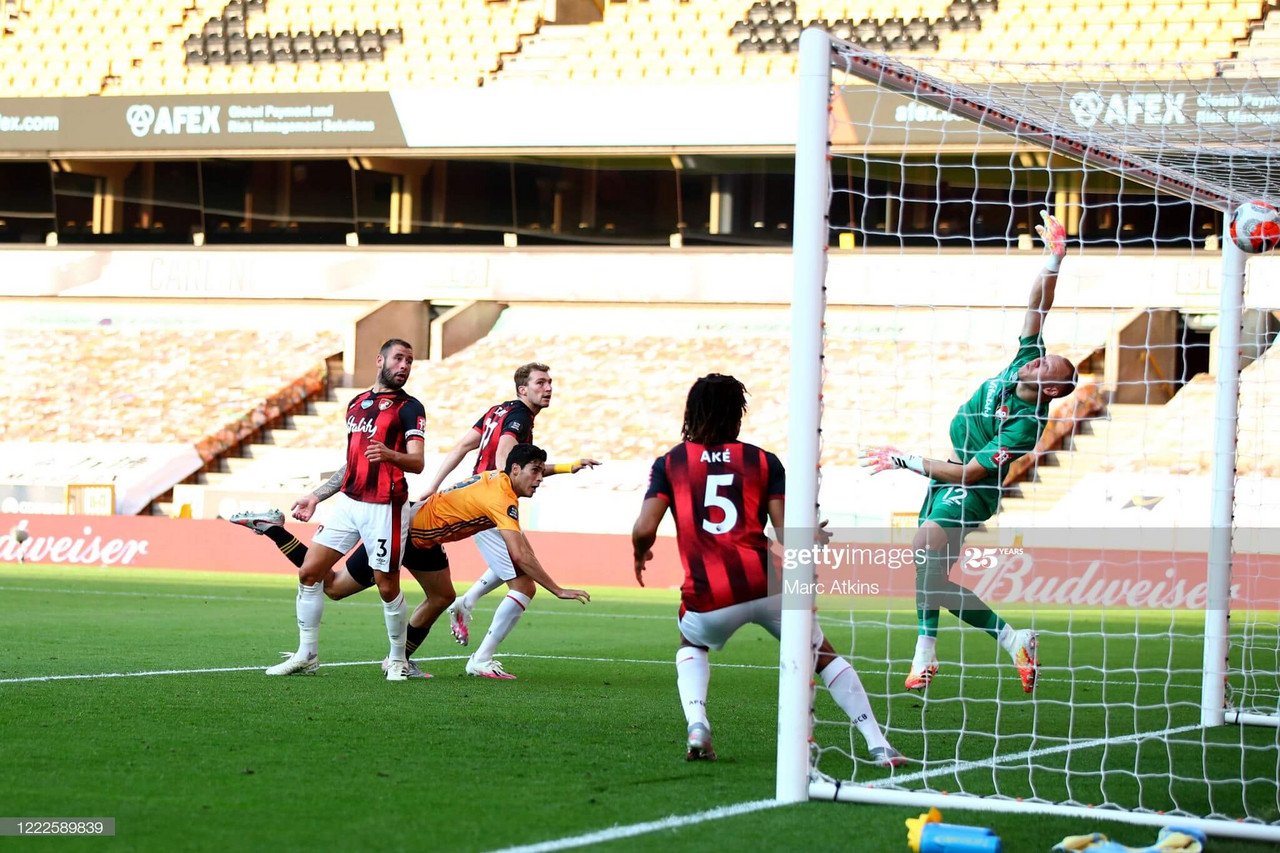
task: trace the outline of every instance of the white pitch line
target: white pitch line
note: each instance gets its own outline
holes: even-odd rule
[[[250,666],[157,670],[129,672],[95,673],[21,677],[0,679],[0,684],[7,684],[60,681],[129,678],[159,676],[227,673],[259,671],[264,670],[266,666]],[[382,661],[347,661],[324,663],[323,667],[342,667],[372,665],[379,665]],[[467,656],[444,656],[446,657],[418,658],[416,660],[464,660]]]
[[[7,684],[162,676],[247,672],[264,670],[265,666],[248,666],[223,667],[74,674],[20,677],[0,679],[0,685]],[[655,660],[512,653],[502,655],[506,658],[515,658],[600,663],[621,663],[670,666],[674,663],[670,660]],[[378,665],[382,661],[371,660],[365,661],[322,662],[321,668]],[[467,655],[446,655],[425,657],[414,656],[414,660],[422,662],[467,660]],[[774,666],[726,663],[715,665],[723,668],[777,670]]]
[[[876,788],[895,787],[943,775],[956,774],[1049,755],[1176,735],[1203,728],[1199,723],[1114,737],[1108,737],[1082,741],[1074,741],[1054,746],[1001,755],[978,761],[954,762],[949,765],[904,775],[896,775],[868,783],[865,787]]]
[[[0,585],[0,591],[29,592],[43,594],[69,594],[213,601],[264,603],[279,603],[281,599],[276,597],[223,596],[136,591],[44,588]],[[669,621],[675,617],[663,615],[540,609],[538,615],[555,617],[625,619],[656,621]],[[606,662],[652,664],[665,664],[671,661],[632,660],[613,658],[588,658],[508,654],[507,657],[528,657],[552,660],[581,660],[585,662]],[[191,670],[155,671],[136,675],[153,675],[247,671],[255,667]],[[135,677],[132,673],[114,674],[57,676],[49,679],[76,679],[102,677]],[[1123,686],[1115,681],[1076,678],[1071,680],[1076,684]],[[772,666],[717,663],[715,667],[754,669],[776,669]],[[886,674],[886,670],[858,666],[859,673],[867,677]],[[1201,685],[1170,683],[1168,687],[1200,691]],[[970,674],[966,678],[988,681],[999,680],[998,677]],[[1042,678],[1045,683],[1062,683],[1057,679],[1043,675],[1051,668],[1042,668]],[[378,602],[360,601],[353,604],[371,607],[380,606]],[[359,665],[353,662],[325,664],[331,666]],[[847,624],[841,619],[820,620],[836,624]],[[0,684],[21,681],[0,679]],[[427,658],[429,660],[450,658]]]
[[[201,595],[197,594],[158,593],[139,591],[71,589],[49,589],[15,586],[0,586],[0,591],[11,592],[25,592],[49,595],[61,595],[65,594],[128,597],[161,598],[191,600],[266,603],[275,599],[261,597]]]
[[[265,668],[258,666],[241,666],[163,670],[154,670],[117,673],[90,673],[8,678],[0,678],[0,685],[7,684],[45,682],[71,680],[86,680],[196,674],[209,674],[252,671]],[[654,665],[661,666],[673,665],[670,659],[641,659],[522,653],[503,653],[504,658],[517,658],[537,660],[582,662],[587,663]],[[718,669],[767,670],[776,670],[776,665],[717,662],[712,665]],[[464,660],[466,655],[414,657],[416,661],[433,661]],[[357,666],[377,663],[381,661],[324,662],[321,667]],[[863,666],[857,669],[863,677],[882,676],[890,672],[886,669],[874,669]],[[969,680],[998,681],[999,676],[965,675]],[[1077,679],[1076,683],[1099,684],[1103,682]],[[1175,688],[1184,685],[1168,685]]]
[[[15,586],[0,586],[0,591],[27,592],[51,595],[61,595],[65,594],[175,599],[188,600],[265,603],[276,604],[284,600],[279,595],[258,597],[207,595],[137,591],[74,589],[55,589]],[[580,616],[596,618],[650,620],[675,622],[677,618],[674,612],[670,615],[617,613],[596,611],[540,610],[538,615],[567,616]],[[364,598],[354,604],[380,608],[381,604]]]
[[[618,826],[585,834],[526,845],[504,848],[494,853],[544,853],[606,843],[658,831],[674,829],[726,818],[739,816],[782,806],[782,802],[771,799],[745,802],[685,815],[673,815],[663,819],[628,825]]]

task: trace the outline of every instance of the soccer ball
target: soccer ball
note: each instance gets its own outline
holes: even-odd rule
[[[20,544],[26,541],[29,537],[29,532],[24,528],[15,526],[10,532],[10,536],[13,541]]]
[[[1280,210],[1268,203],[1260,201],[1252,201],[1240,205],[1232,215],[1229,227],[1229,235],[1232,240],[1242,251],[1252,254],[1271,250],[1280,245]]]

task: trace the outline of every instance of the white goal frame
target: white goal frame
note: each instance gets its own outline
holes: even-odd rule
[[[833,64],[882,87],[979,123],[985,128],[1006,131],[1100,169],[1123,170],[1126,177],[1167,193],[1228,212],[1247,198],[1224,194],[1139,160],[1129,160],[1123,151],[1097,149],[1052,129],[1003,112],[999,106],[949,94],[907,65],[836,39],[820,29],[807,29],[800,40],[799,126],[796,147],[793,234],[793,285],[786,507],[787,549],[811,547],[818,519],[823,323],[830,198],[830,109]],[[1208,728],[1236,722],[1277,726],[1276,717],[1225,710],[1234,494],[1245,256],[1225,234],[1222,240],[1222,273],[1212,485],[1208,583],[1200,725]],[[781,635],[776,797],[785,803],[821,799],[927,807],[942,803],[940,795],[810,779],[814,659],[810,637],[814,617],[811,592],[806,606],[784,608]],[[1262,840],[1280,840],[1280,826],[1225,821],[954,794],[944,798],[948,806],[972,810],[1039,813],[1163,826],[1173,823],[1201,828],[1208,834]],[[785,573],[790,589],[813,590],[814,566],[802,563]]]

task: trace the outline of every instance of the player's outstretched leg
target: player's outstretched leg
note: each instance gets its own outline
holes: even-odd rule
[[[248,528],[259,534],[264,534],[270,527],[283,525],[285,521],[283,512],[277,509],[262,511],[247,511],[235,513],[228,519],[231,523]]]
[[[687,723],[686,761],[713,761],[717,758],[713,745],[710,725],[706,712],[706,703],[710,675],[708,649],[686,644],[678,648],[676,656],[677,682],[681,703]]]
[[[1037,679],[1039,663],[1038,654],[1038,635],[1033,630],[1027,629],[1016,630],[1006,624],[1000,638],[1000,643],[1010,654],[1017,668],[1025,693],[1031,693],[1034,689]]]
[[[526,576],[522,575],[509,582],[510,589],[496,610],[489,629],[479,647],[472,655],[466,665],[467,673],[474,676],[498,679],[515,679],[514,675],[507,673],[500,662],[494,659],[498,647],[514,628],[526,610],[535,592],[534,582]]]
[[[938,670],[936,648],[940,608],[934,598],[936,579],[940,574],[944,580],[950,564],[946,551],[929,550],[923,542],[922,547],[916,548],[916,594],[917,638],[911,666],[904,683],[906,690],[923,690],[929,686]]]
[[[835,654],[834,647],[815,629],[818,640],[817,666],[819,675],[828,689],[832,697],[853,723],[865,741],[872,762],[881,768],[894,768],[905,764],[907,759],[888,742],[872,709],[866,692],[855,669],[846,659]]]
[[[265,535],[274,542],[279,549],[296,567],[301,568],[308,550],[306,546],[284,527],[284,516],[281,511],[272,509],[264,512],[243,512],[232,515],[228,520],[232,523],[249,529],[260,535]]]
[[[449,618],[450,631],[455,640],[459,645],[466,646],[469,642],[469,626],[472,616],[472,608],[466,604],[466,595],[457,599],[447,607],[447,611]]]
[[[949,573],[959,553],[966,531],[961,527],[943,527],[931,520],[923,523],[914,541],[917,557],[917,599],[918,637],[911,668],[905,684],[908,689],[923,689],[930,684],[937,671],[936,642],[939,606],[947,608],[962,621],[987,633],[1009,654],[1017,667],[1024,691],[1030,693],[1034,688],[1038,666],[1037,639],[1034,631],[1014,629],[970,590],[950,580]]]
[[[459,644],[465,646],[469,644],[469,625],[475,607],[481,597],[517,576],[505,541],[496,529],[481,531],[474,536],[473,540],[485,561],[486,571],[449,609],[451,633]]]
[[[284,661],[266,669],[265,674],[271,676],[306,674],[314,674],[319,667],[318,652],[318,633],[324,606],[323,582],[311,584],[299,579],[295,607],[297,622],[299,629],[299,646],[295,652],[287,655]]]

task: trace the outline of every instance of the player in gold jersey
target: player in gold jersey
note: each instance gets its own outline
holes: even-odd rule
[[[536,583],[560,599],[588,602],[591,596],[585,590],[560,587],[542,567],[519,525],[518,497],[531,497],[542,482],[546,451],[533,445],[516,445],[508,455],[504,472],[490,471],[476,475],[415,505],[402,565],[418,580],[427,596],[410,617],[408,631],[409,655],[419,646],[438,617],[456,596],[442,544],[470,537],[482,530],[497,529],[505,542],[518,575],[513,583],[522,585],[527,596],[532,597]],[[333,600],[345,598],[371,586],[374,579],[364,545],[359,546],[324,591]],[[233,518],[234,522],[269,536],[293,562],[301,560],[307,549],[280,525],[284,517],[278,513],[256,513]],[[471,673],[493,678],[511,678],[496,661],[493,673]],[[409,677],[431,677],[411,664]]]

